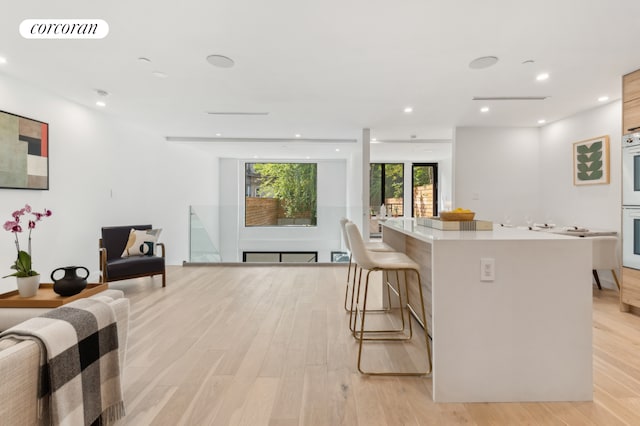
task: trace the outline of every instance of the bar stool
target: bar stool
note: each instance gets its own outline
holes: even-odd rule
[[[400,316],[401,324],[400,328],[384,329],[371,329],[364,331],[369,334],[382,333],[405,333],[405,317],[402,310],[402,293],[394,289],[389,280],[389,271],[385,270],[381,270],[382,274],[382,285],[386,287],[387,293],[387,299],[389,303],[389,307],[380,309],[368,309],[366,313],[389,313],[391,310],[391,293],[393,292],[398,297],[401,314]],[[360,272],[356,286],[356,275],[358,267],[357,263],[354,263],[354,273],[352,286],[350,307],[348,311],[350,314],[349,327],[355,339],[359,339],[356,328],[357,314],[353,307],[359,305],[360,290],[362,279],[362,267]],[[386,338],[382,339],[361,337],[365,340],[409,340],[412,336],[412,325],[409,320],[409,335],[401,338]],[[363,242],[365,248],[369,247],[368,243],[364,242],[361,234],[355,227],[358,233],[359,241]],[[394,250],[390,246],[386,245],[390,250],[383,253],[395,253],[403,256],[405,255]],[[398,271],[395,271],[396,282],[400,287],[400,279]],[[346,239],[350,247],[348,234]],[[376,252],[373,250],[366,250],[370,252]],[[380,251],[378,253],[384,252]]]
[[[365,333],[371,333],[365,329],[365,322],[367,311],[366,307],[370,274],[375,271],[395,272],[404,274],[405,293],[407,298],[406,305],[410,303],[406,271],[413,271],[416,275],[418,283],[422,316],[426,319],[423,295],[419,270],[419,265],[403,253],[395,252],[375,252],[367,251],[361,235],[356,225],[352,223],[346,223],[345,227],[356,267],[360,267],[360,278],[358,284],[358,293],[359,295],[363,269],[367,271],[365,278],[363,305],[361,312],[360,330],[354,332],[354,336],[359,342],[357,367],[360,373],[371,375],[389,375],[410,376],[430,374],[432,370],[432,364],[431,351],[427,328],[424,332],[428,362],[428,370],[423,372],[386,372],[364,371],[361,365],[364,340],[391,341],[405,341],[412,338],[412,330],[410,313],[407,313],[409,320],[409,336],[398,338],[381,337],[377,338],[365,337]],[[398,279],[398,295],[400,299],[400,313],[404,323],[405,307],[402,302],[400,284]],[[356,317],[359,311],[357,303],[353,310]]]
[[[592,249],[592,272],[597,285],[598,289],[602,289],[597,270],[610,270],[619,291],[620,289],[619,282],[615,270],[621,266],[617,254],[617,250],[618,238],[613,236],[598,236],[594,237],[588,237],[593,240]]]
[[[350,283],[350,277],[352,266],[352,258],[353,256],[345,228],[346,223],[351,223],[349,219],[342,217],[340,222],[343,240],[346,247],[350,254],[349,260],[348,271],[345,290],[344,305],[345,311],[351,313],[353,306],[353,289],[355,284],[357,269],[357,265],[354,265],[351,307],[347,307],[349,285]],[[369,242],[365,244],[365,248],[370,251],[379,252],[394,252],[395,250],[390,246],[382,242]]]

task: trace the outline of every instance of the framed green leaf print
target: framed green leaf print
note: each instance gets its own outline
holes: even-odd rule
[[[601,136],[599,137],[574,143],[573,146],[573,175],[574,185],[609,184],[610,180],[609,157],[609,136]]]

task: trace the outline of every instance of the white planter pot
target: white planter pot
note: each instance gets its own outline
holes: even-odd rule
[[[17,285],[20,296],[24,298],[31,297],[35,296],[39,287],[40,281],[40,275],[34,275],[36,276],[24,277],[16,277],[17,281]]]

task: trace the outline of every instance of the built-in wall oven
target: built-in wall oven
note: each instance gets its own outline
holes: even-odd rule
[[[623,208],[622,217],[623,245],[622,250],[623,256],[623,266],[636,269],[640,269],[640,134],[623,135],[622,144],[622,194]]]
[[[640,206],[640,136],[625,135],[622,141],[623,152],[622,159],[622,184],[623,188],[622,201],[623,206]]]
[[[640,270],[640,206],[630,207],[626,205],[623,209],[623,244],[622,250],[623,254],[623,266]]]

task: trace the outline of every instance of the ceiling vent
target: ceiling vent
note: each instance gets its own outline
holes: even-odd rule
[[[540,100],[544,100],[550,97],[548,96],[507,96],[485,97],[477,96],[472,98],[472,100],[483,101],[523,101]]]
[[[212,115],[230,115],[249,116],[269,115],[269,112],[232,112],[217,111],[213,112],[207,112],[207,114]]]
[[[301,138],[254,138],[246,137],[248,138],[236,137],[213,137],[205,136],[201,137],[187,136],[165,136],[165,140],[171,142],[252,142],[276,142],[280,143],[293,142],[297,144],[301,142],[322,143],[357,143],[357,139],[339,139]]]

